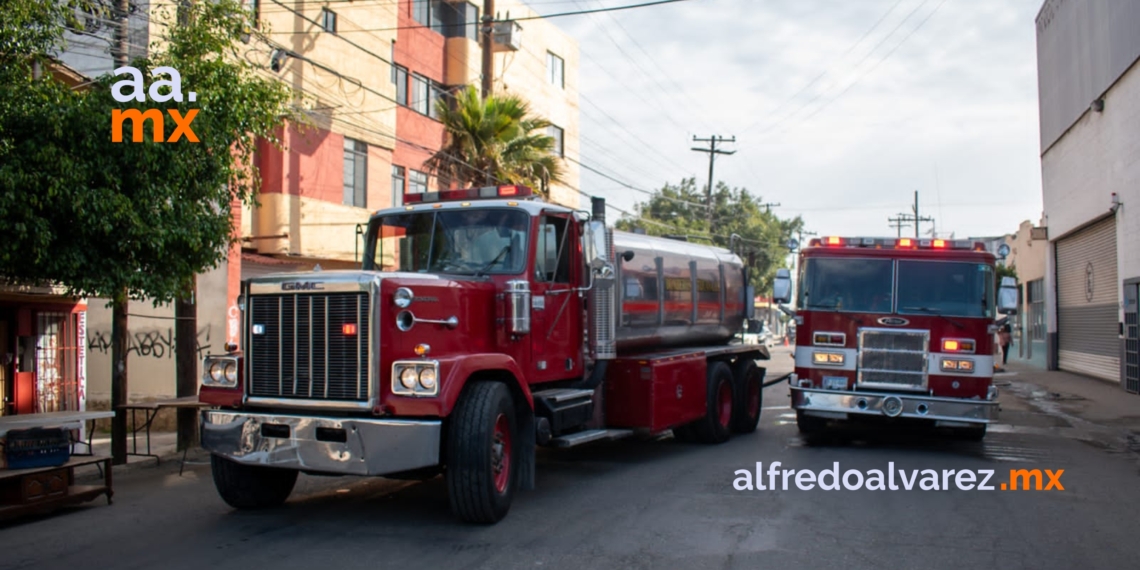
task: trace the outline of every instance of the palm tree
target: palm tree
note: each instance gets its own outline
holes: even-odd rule
[[[510,94],[481,97],[472,85],[457,93],[454,107],[441,98],[437,103],[437,113],[446,130],[446,143],[423,166],[442,181],[455,182],[461,187],[504,184],[528,185],[542,195],[550,182],[563,182],[563,166],[554,154],[555,139],[544,132],[552,124],[544,118],[531,115],[529,105],[517,95]]]

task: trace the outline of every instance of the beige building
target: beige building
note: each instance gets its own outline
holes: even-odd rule
[[[1017,232],[1006,236],[1005,242],[1011,250],[1004,263],[1017,273],[1020,304],[1018,314],[1012,318],[1015,325],[1014,336],[1015,347],[1010,357],[1027,361],[1041,368],[1046,368],[1046,351],[1047,347],[1045,289],[1047,239],[1045,228],[1026,220],[1021,223]]]

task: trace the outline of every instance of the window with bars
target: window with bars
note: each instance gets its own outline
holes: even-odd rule
[[[396,207],[403,205],[403,201],[402,197],[406,190],[405,185],[406,179],[405,168],[401,166],[397,166],[393,165],[392,170],[391,190],[392,198],[391,206]]]
[[[363,142],[352,139],[346,137],[344,141],[344,179],[343,204],[363,208],[367,207],[366,193],[367,183],[367,144]]]
[[[1026,285],[1027,291],[1027,317],[1030,336],[1030,340],[1040,341],[1044,341],[1046,337],[1044,279],[1037,279],[1028,282]]]

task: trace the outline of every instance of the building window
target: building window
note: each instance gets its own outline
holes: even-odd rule
[[[432,83],[429,87],[429,101],[428,116],[434,119],[438,120],[438,110],[437,102],[443,98],[446,93],[444,89],[440,84]]]
[[[563,136],[564,132],[562,128],[553,125],[547,126],[546,135],[554,138],[554,143],[552,151],[556,156],[564,157],[564,147]]]
[[[427,174],[413,169],[410,173],[408,194],[418,194],[427,192]]]
[[[392,168],[391,192],[392,196],[391,206],[396,207],[403,205],[403,195],[406,190],[405,185],[406,176],[404,167],[394,165]]]
[[[320,18],[321,26],[325,31],[333,33],[337,32],[337,17],[336,13],[326,8],[323,7]]]
[[[470,2],[442,2],[432,7],[437,10],[440,27],[440,33],[449,38],[463,37],[473,41],[478,41],[479,17],[479,9]]]
[[[254,27],[259,27],[260,15],[260,8],[261,4],[260,0],[246,0],[245,4],[252,16]]]
[[[432,0],[413,0],[412,5],[412,15],[414,20],[418,23],[424,26],[431,26],[431,8]]]
[[[547,79],[550,84],[561,89],[564,88],[564,60],[551,52],[547,52]]]
[[[366,143],[345,137],[344,142],[344,165],[343,204],[362,208],[366,207],[367,151]]]
[[[396,88],[396,101],[398,105],[404,106],[408,106],[408,72],[406,68],[397,65],[393,65],[392,70],[392,80],[395,84]]]
[[[416,74],[412,74],[412,86],[411,107],[416,111],[425,115],[429,115],[430,101],[430,88],[431,84],[430,80]]]

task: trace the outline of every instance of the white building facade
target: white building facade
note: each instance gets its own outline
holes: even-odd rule
[[[1036,20],[1043,194],[1048,240],[1046,255],[1045,290],[1049,367],[1088,375],[1121,384],[1129,392],[1140,392],[1140,361],[1137,324],[1137,300],[1140,281],[1140,191],[1140,33],[1140,3],[1107,0],[1046,0]]]

